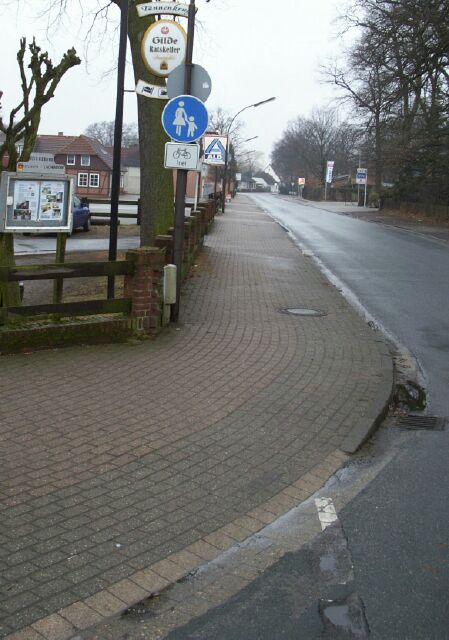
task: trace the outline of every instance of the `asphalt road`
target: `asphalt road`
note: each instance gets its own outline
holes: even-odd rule
[[[366,446],[369,456],[383,438],[383,446],[395,449],[381,472],[371,478],[364,488],[342,507],[331,537],[327,531],[318,535],[312,545],[288,555],[225,603],[169,635],[169,640],[206,639],[241,640],[246,639],[271,640],[278,638],[309,640],[368,638],[379,640],[449,640],[449,508],[449,432],[445,431],[398,432],[394,423],[377,436],[377,445]],[[350,295],[355,296],[377,322],[418,358],[425,376],[429,400],[428,413],[449,416],[449,244],[420,234],[362,221],[268,195],[256,195],[254,200],[287,228],[301,247],[313,254],[332,279]],[[354,572],[349,580],[342,580],[323,571],[323,559],[343,554]],[[340,615],[341,625],[333,626],[323,613],[323,605]],[[372,465],[378,463],[374,454]]]
[[[442,505],[447,505],[449,493],[449,433],[444,432],[411,432],[402,449],[386,469],[354,500],[345,507],[340,516],[352,555],[357,591],[363,600],[372,638],[383,639],[449,639],[447,623],[449,610],[447,595],[449,584],[449,510]],[[419,359],[427,384],[429,413],[449,416],[449,244],[420,234],[353,219],[269,196],[257,196],[256,201],[290,229],[295,238],[315,255],[358,299],[377,320]]]

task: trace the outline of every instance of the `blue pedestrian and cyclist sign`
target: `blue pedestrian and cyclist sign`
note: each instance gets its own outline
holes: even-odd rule
[[[168,102],[163,111],[162,116],[162,125],[168,136],[173,140],[186,143],[195,141],[201,138],[207,130],[209,117],[208,112],[203,102],[194,96],[188,95],[180,95]]]

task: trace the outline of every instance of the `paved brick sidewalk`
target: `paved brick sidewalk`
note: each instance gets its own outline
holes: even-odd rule
[[[240,196],[217,221],[182,298],[182,323],[153,342],[60,350],[4,357],[0,361],[2,458],[1,462],[0,637],[31,638],[63,639],[136,601],[256,531],[311,493],[342,463],[341,443],[365,418],[390,379],[391,365],[383,344],[317,270],[310,258],[304,257],[278,225],[253,205],[250,199]],[[325,310],[324,317],[293,317],[279,312],[288,306]]]

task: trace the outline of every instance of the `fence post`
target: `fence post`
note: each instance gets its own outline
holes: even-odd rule
[[[58,233],[57,236],[56,250],[56,254],[55,263],[65,263],[65,255],[67,235],[64,233]],[[53,303],[57,304],[58,303],[62,302],[63,292],[63,278],[59,278],[54,281],[53,292]]]
[[[133,329],[139,332],[147,334],[155,334],[160,330],[162,314],[162,293],[163,271],[165,260],[165,250],[155,247],[143,247],[127,251],[126,259],[134,263],[134,274],[125,276],[125,297],[132,300],[131,318]]]

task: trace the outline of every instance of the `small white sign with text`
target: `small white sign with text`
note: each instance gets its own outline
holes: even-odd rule
[[[200,153],[200,144],[168,143],[166,143],[165,148],[165,155],[164,166],[169,169],[198,170],[199,157]]]

